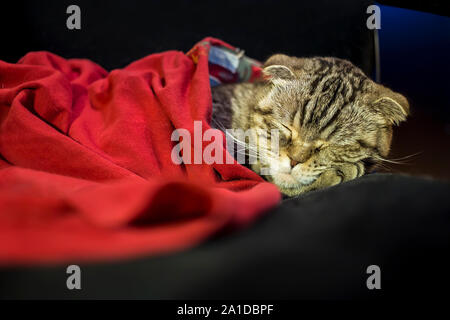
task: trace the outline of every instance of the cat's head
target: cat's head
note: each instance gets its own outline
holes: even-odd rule
[[[303,186],[313,184],[326,170],[335,170],[345,181],[361,175],[369,169],[367,165],[376,163],[388,155],[392,137],[392,126],[404,121],[409,113],[408,101],[402,95],[372,81],[359,69],[346,60],[334,58],[297,58],[279,54],[269,58],[265,64],[263,71],[267,78],[266,87],[258,102],[250,121],[250,127],[260,129],[261,135],[257,138],[271,138],[267,132],[273,129],[279,129],[279,156],[271,158],[269,162],[274,172],[266,177],[273,182],[286,194],[293,195],[300,193]],[[355,170],[340,170],[347,165],[355,165]],[[321,186],[332,185],[336,182],[321,181]],[[260,162],[252,166],[255,171],[260,170]]]

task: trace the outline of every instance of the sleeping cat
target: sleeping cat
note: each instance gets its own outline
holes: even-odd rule
[[[275,170],[264,177],[278,186],[282,193],[289,196],[294,196],[301,193],[334,185],[359,177],[388,155],[392,137],[392,126],[406,119],[409,112],[408,101],[402,95],[372,81],[359,69],[346,60],[326,57],[300,58],[277,54],[265,61],[263,72],[267,79],[258,82],[224,85],[212,88],[213,102],[212,126],[219,129],[228,128],[247,130],[253,128],[255,147],[246,142],[247,151],[254,150],[263,137],[270,143],[270,129],[279,129],[279,153],[275,156],[267,152],[268,162]],[[260,175],[262,166],[259,160],[249,166]]]

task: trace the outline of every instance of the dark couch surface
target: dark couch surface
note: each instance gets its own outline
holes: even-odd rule
[[[450,284],[448,272],[450,265],[446,258],[449,252],[450,206],[450,184],[429,179],[386,174],[372,174],[347,183],[287,200],[249,228],[236,233],[222,236],[190,250],[162,256],[87,265],[80,264],[82,272],[82,290],[69,291],[66,287],[66,265],[50,267],[5,268],[0,271],[0,298],[141,298],[158,299],[181,298],[185,299],[244,298],[374,298],[439,297],[439,292]],[[368,290],[366,286],[366,267],[374,264],[381,268],[381,290]]]

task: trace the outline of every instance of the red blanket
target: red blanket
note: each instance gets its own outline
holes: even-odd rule
[[[170,141],[174,128],[185,128],[192,132],[193,120],[201,120],[203,129],[208,129],[211,112],[211,99],[208,62],[208,46],[196,45],[194,53],[188,55],[175,51],[153,54],[135,62],[123,69],[108,72],[89,60],[77,59],[67,60],[47,52],[33,52],[26,55],[16,65],[0,61],[0,263],[5,264],[80,261],[121,257],[139,254],[153,254],[184,248],[197,244],[218,232],[245,225],[279,201],[280,196],[275,186],[265,182],[257,175],[239,164],[192,164],[176,165],[170,157],[175,142]],[[207,38],[207,42],[231,47],[215,39]]]

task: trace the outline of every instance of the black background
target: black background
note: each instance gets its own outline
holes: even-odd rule
[[[237,47],[244,49],[249,57],[262,60],[277,52],[300,56],[319,55],[331,55],[349,59],[367,72],[372,72],[373,43],[371,33],[366,27],[366,18],[365,10],[370,2],[354,0],[336,1],[317,0],[313,1],[279,1],[257,0],[229,1],[164,1],[160,0],[142,1],[131,0],[127,1],[90,0],[72,1],[26,1],[20,0],[9,3],[2,12],[4,17],[0,23],[3,41],[0,59],[10,62],[15,62],[28,51],[47,50],[67,58],[89,58],[109,70],[122,67],[135,60],[152,53],[168,50],[180,50],[186,52],[197,42],[207,36],[217,37]],[[81,30],[68,30],[66,26],[66,8],[72,4],[79,5],[82,15]]]

